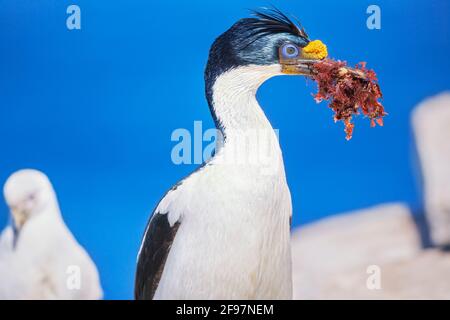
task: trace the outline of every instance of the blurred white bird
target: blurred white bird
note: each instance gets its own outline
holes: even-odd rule
[[[22,170],[13,174],[7,181],[4,187],[4,195],[11,212],[11,223],[2,233],[0,237],[0,299],[100,299],[102,295],[98,272],[95,265],[86,252],[78,243],[63,221],[55,193],[49,179],[42,173],[35,170]]]

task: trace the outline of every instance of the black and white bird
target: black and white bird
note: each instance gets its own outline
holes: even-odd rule
[[[18,171],[10,176],[4,186],[4,195],[11,212],[11,224],[4,229],[0,236],[0,299],[29,300],[66,299],[100,299],[103,295],[97,268],[87,253],[78,243],[63,221],[56,196],[52,186],[46,175],[39,171],[26,169]]]
[[[277,136],[256,99],[256,93],[261,84],[271,77],[282,75],[308,75],[314,62],[324,57],[323,51],[315,55],[310,46],[311,42],[305,31],[276,8],[255,12],[255,17],[240,20],[227,31],[215,40],[211,48],[205,73],[206,97],[221,140],[217,143],[215,155],[196,171],[170,189],[158,204],[146,229],[138,256],[135,284],[135,299],[292,299],[290,223],[292,213],[291,196],[286,180],[282,155]],[[316,39],[315,46],[319,43],[326,48],[320,41]]]

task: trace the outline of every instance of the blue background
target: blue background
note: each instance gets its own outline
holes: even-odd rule
[[[263,1],[126,1],[0,0],[0,182],[4,181],[16,169],[32,167],[48,173],[57,191],[66,222],[78,239],[87,249],[99,267],[106,299],[132,298],[136,255],[145,226],[153,207],[168,188],[195,168],[189,165],[175,166],[171,161],[171,149],[176,144],[169,139],[175,128],[193,129],[193,120],[203,120],[203,129],[213,126],[204,96],[203,72],[210,43],[237,20],[248,15],[247,9],[268,5]],[[364,60],[377,71],[384,94],[384,103],[389,113],[384,128],[371,129],[367,120],[358,120],[353,140],[346,142],[341,124],[333,124],[331,112],[323,105],[316,105],[311,96],[315,86],[301,77],[278,77],[266,82],[259,92],[259,99],[274,127],[279,128],[294,208],[294,225],[310,222],[329,215],[390,201],[405,201],[416,207],[421,202],[414,173],[414,149],[409,117],[413,107],[424,98],[450,88],[449,1],[272,1],[276,6],[299,17],[312,39],[320,39],[328,45],[330,56],[354,63]],[[370,31],[366,26],[366,7],[374,2],[382,9],[382,29]],[[66,27],[66,7],[74,3],[81,7],[82,30],[69,31]],[[0,225],[7,224],[7,209],[2,201],[0,205]]]

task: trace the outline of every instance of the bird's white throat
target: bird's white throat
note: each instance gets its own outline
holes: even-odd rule
[[[217,162],[221,161],[228,164],[249,165],[261,167],[266,174],[275,173],[282,163],[282,158],[278,140],[278,134],[272,127],[256,98],[257,90],[265,81],[274,76],[282,75],[280,65],[259,66],[253,65],[231,69],[217,78],[213,87],[213,106],[217,119],[220,124],[224,140],[218,142],[217,155],[213,161]]]

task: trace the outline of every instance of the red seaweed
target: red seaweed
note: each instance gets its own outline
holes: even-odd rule
[[[370,119],[372,128],[377,125],[383,126],[383,117],[387,115],[382,104],[378,101],[383,97],[377,81],[377,77],[374,71],[366,68],[366,62],[361,62],[353,68],[347,67],[347,62],[326,59],[314,64],[313,69],[312,79],[317,82],[318,88],[318,92],[314,96],[317,103],[327,100],[330,101],[329,106],[334,112],[334,122],[343,121],[345,126],[346,138],[348,141],[352,138],[354,126],[352,119],[354,115],[362,114]]]

